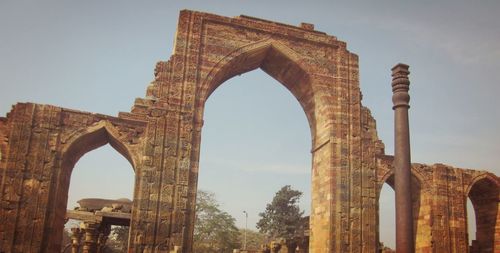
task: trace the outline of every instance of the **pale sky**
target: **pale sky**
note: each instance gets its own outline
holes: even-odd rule
[[[345,41],[350,51],[359,55],[361,87],[364,105],[370,108],[376,120],[379,136],[385,142],[387,155],[393,153],[393,113],[391,107],[390,68],[400,61],[410,65],[411,94],[410,111],[412,162],[445,163],[458,167],[486,169],[500,175],[499,152],[500,108],[497,97],[500,93],[500,76],[496,73],[500,68],[500,1],[352,1],[348,3],[332,1],[201,1],[45,1],[1,0],[0,8],[0,115],[5,115],[16,102],[33,102],[116,116],[119,111],[129,111],[136,97],[143,97],[148,83],[152,81],[155,62],[170,58],[179,11],[183,9],[191,9],[227,16],[247,15],[294,25],[304,22],[315,24],[315,28]],[[310,204],[310,135],[305,115],[295,98],[276,81],[261,71],[257,70],[229,80],[212,95],[207,102],[203,132],[199,184],[201,188],[215,192],[224,209],[236,218],[238,226],[244,227],[243,209],[249,212],[249,227],[253,228],[259,214],[280,187],[286,184],[305,192],[301,205],[308,211]],[[73,208],[75,200],[86,197],[132,198],[133,170],[126,160],[111,148],[105,147],[86,154],[77,164],[72,177],[68,208]],[[392,228],[391,191],[384,191],[381,202],[383,228]],[[382,230],[382,240],[392,245],[394,232]]]

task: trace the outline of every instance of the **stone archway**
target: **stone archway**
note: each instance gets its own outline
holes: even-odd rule
[[[204,108],[204,105],[211,93],[227,80],[237,75],[240,75],[253,70],[259,68],[282,84],[291,92],[301,105],[307,117],[311,132],[311,136],[314,137],[316,129],[315,107],[313,98],[314,96],[314,85],[312,84],[311,75],[314,71],[305,63],[312,60],[300,55],[278,41],[268,38],[263,40],[251,43],[235,50],[227,55],[214,66],[206,77],[201,83],[198,95],[197,106],[201,108],[196,116],[196,121],[202,121]]]
[[[415,245],[415,252],[425,252],[431,244],[430,224],[427,217],[429,214],[426,202],[429,198],[428,194],[424,191],[428,189],[428,188],[422,178],[414,168],[411,174],[411,191],[412,195],[413,217],[413,229]],[[381,189],[384,183],[388,184],[394,191],[394,173],[393,168],[382,178],[377,194],[379,200],[380,196]],[[380,217],[381,213],[378,213],[379,218]],[[381,233],[377,230],[379,235]]]
[[[79,157],[93,148],[109,143],[132,163],[136,173],[130,231],[129,252],[175,252],[190,253],[191,249],[199,165],[200,142],[205,101],[214,90],[228,78],[260,67],[286,87],[300,103],[307,117],[311,131],[312,147],[312,203],[310,225],[310,252],[374,252],[377,248],[377,193],[390,168],[393,158],[384,154],[384,145],[377,137],[376,124],[369,110],[362,105],[359,83],[358,57],[347,50],[346,44],[335,37],[315,30],[313,24],[288,25],[246,16],[232,18],[185,10],[180,13],[173,53],[169,60],[156,64],[154,81],[148,86],[145,98],[137,98],[130,112],[122,112],[116,117],[30,103],[17,103],[5,118],[0,117],[0,199],[0,248],[7,252],[60,252],[60,246],[56,234],[62,228],[61,219],[65,206],[69,171]],[[494,175],[473,180],[484,172],[456,168],[440,164],[430,165],[412,164],[421,187],[420,214],[425,208],[426,216],[421,218],[428,236],[420,247],[427,252],[466,252],[465,196],[475,197],[476,205],[487,202],[479,197],[484,193],[493,200],[498,194],[498,178]],[[484,213],[497,212],[498,206],[485,206]],[[487,228],[487,237],[491,238],[491,228]],[[489,213],[485,219],[494,220]]]
[[[433,229],[433,215],[432,211],[435,204],[434,196],[436,195],[434,187],[431,182],[435,179],[433,179],[432,169],[425,165],[419,164],[412,164],[411,171],[411,181],[414,229],[415,252],[428,252],[434,250],[439,243],[447,244],[441,241],[436,242],[432,233]],[[393,157],[386,155],[376,157],[378,158],[377,178],[378,185],[377,194],[377,199],[380,198],[380,194],[383,184],[386,183],[394,190],[394,176]],[[377,227],[377,237],[379,236],[380,232]],[[378,212],[377,223],[381,214]],[[377,212],[379,209],[379,202],[377,202]]]
[[[108,121],[102,120],[89,127],[82,129],[71,135],[61,152],[61,168],[53,195],[53,199],[52,204],[49,208],[49,212],[54,214],[49,220],[49,225],[52,229],[52,233],[48,234],[44,241],[53,243],[60,242],[64,226],[67,207],[68,193],[72,171],[75,165],[81,157],[89,152],[105,145],[109,144],[128,161],[134,170],[136,162],[135,156],[131,151],[127,144],[123,143],[119,138],[119,131]]]
[[[471,253],[482,252],[496,252],[500,241],[497,234],[500,234],[500,214],[498,208],[500,189],[497,181],[492,176],[485,174],[475,178],[466,192],[466,197],[471,199],[476,217],[476,238],[469,249]]]
[[[304,109],[310,125],[312,138],[312,202],[310,251],[315,252],[372,252],[376,249],[375,234],[368,232],[375,228],[376,220],[367,218],[375,215],[375,197],[366,197],[376,186],[376,182],[367,179],[375,177],[375,157],[377,138],[374,127],[374,122],[368,110],[361,105],[361,94],[359,89],[357,56],[348,51],[345,44],[334,37],[314,30],[312,25],[304,24],[296,27],[244,16],[228,18],[200,12],[181,11],[173,55],[167,62],[159,62],[155,71],[155,81],[148,87],[147,98],[136,101],[132,114],[149,116],[151,131],[157,133],[148,137],[145,148],[164,154],[162,160],[152,158],[151,168],[161,168],[158,174],[166,179],[156,183],[153,187],[160,190],[158,195],[162,200],[156,201],[149,199],[136,208],[141,210],[147,206],[157,206],[152,214],[132,222],[132,235],[137,243],[132,250],[169,250],[176,246],[181,247],[183,252],[190,252],[194,222],[194,211],[198,174],[199,153],[204,104],[211,92],[227,79],[260,67],[290,90]],[[151,144],[164,143],[163,148]]]
[[[201,82],[201,87],[198,102],[200,106],[195,121],[203,121],[203,114],[205,107],[205,103],[211,94],[223,83],[236,75],[240,75],[254,70],[260,68],[265,72],[287,88],[295,97],[299,101],[308,120],[311,135],[314,136],[316,131],[316,121],[320,116],[315,115],[315,107],[313,97],[313,85],[310,78],[311,74],[311,70],[302,63],[306,61],[302,57],[289,48],[271,39],[266,39],[243,46],[227,56],[214,66],[205,80]],[[199,145],[202,140],[199,136],[197,141],[194,145]],[[192,229],[194,229],[194,220],[192,220]],[[314,146],[314,140],[312,140],[312,146]],[[312,215],[312,219],[318,218]],[[312,168],[318,170],[321,168]],[[195,147],[199,150],[199,146]]]
[[[42,105],[27,103],[19,103],[14,106],[3,126],[4,119],[0,119],[0,126],[2,133],[8,141],[5,163],[0,163],[2,174],[1,194],[2,208],[0,214],[0,248],[6,252],[61,252],[61,237],[66,211],[66,206],[69,180],[72,168],[80,156],[89,151],[105,144],[109,143],[129,160],[138,173],[142,161],[136,159],[140,155],[141,141],[146,125],[144,121],[140,121],[70,110],[48,105]]]

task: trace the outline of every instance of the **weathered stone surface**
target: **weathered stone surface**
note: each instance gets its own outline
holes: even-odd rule
[[[469,247],[468,242],[466,200],[468,196],[473,203],[477,222],[477,229],[475,247],[481,249],[476,252],[500,252],[500,230],[499,195],[500,183],[497,176],[486,171],[479,171],[456,168],[441,164],[428,165],[413,163],[412,168],[412,188],[415,240],[416,252],[467,252]],[[392,156],[377,156],[377,173],[378,195],[383,184],[387,183],[393,188],[393,179]]]
[[[1,206],[0,215],[2,226],[0,226],[0,248],[6,252],[59,252],[63,226],[66,209],[69,180],[73,166],[82,155],[91,150],[109,143],[129,160],[136,169],[139,162],[138,156],[141,152],[141,138],[146,126],[146,122],[134,121],[102,115],[70,110],[52,106],[21,103],[14,106],[12,110],[8,115],[0,135],[6,136],[6,156],[2,156]]]
[[[131,112],[124,112],[115,117],[29,103],[18,103],[5,118],[0,118],[0,225],[0,250],[7,252],[60,252],[61,233],[63,228],[71,170],[81,156],[94,149],[109,143],[131,163],[136,173],[131,221],[130,252],[191,252],[200,146],[204,106],[211,93],[226,80],[236,75],[260,68],[284,85],[299,101],[309,121],[312,143],[312,201],[309,252],[376,252],[378,245],[378,198],[381,186],[386,181],[390,183],[392,158],[384,155],[384,146],[377,136],[375,122],[368,109],[362,106],[359,84],[358,57],[346,49],[346,43],[314,29],[314,25],[304,24],[299,27],[243,16],[232,18],[185,10],[180,13],[173,55],[166,61],[156,63],[155,79],[147,88],[146,97],[136,99]],[[482,252],[500,251],[500,227],[498,207],[499,180],[495,175],[482,171],[464,170],[442,165],[413,165],[414,204],[417,235],[416,244],[417,252],[467,252],[465,197],[470,196],[475,205],[479,220],[477,243]]]
[[[97,211],[105,211],[107,212],[118,211],[127,213],[131,211],[132,205],[132,201],[128,199],[122,199],[112,200],[108,199],[90,198],[85,198],[87,199],[82,199],[76,202],[80,205],[75,210],[90,211],[92,212]]]

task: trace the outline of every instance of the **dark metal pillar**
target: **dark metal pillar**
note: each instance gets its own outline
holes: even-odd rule
[[[410,83],[408,78],[409,72],[409,66],[400,63],[392,68],[393,109],[395,113],[395,143],[394,152],[395,184],[396,206],[396,253],[410,253],[414,252],[413,220],[412,209],[411,184],[411,177],[409,125],[408,114],[410,97],[408,93]]]

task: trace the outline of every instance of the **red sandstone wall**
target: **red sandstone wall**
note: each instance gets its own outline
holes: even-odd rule
[[[307,115],[312,135],[312,203],[310,252],[374,252],[378,246],[378,195],[382,184],[390,177],[392,157],[384,156],[383,143],[378,140],[375,121],[367,108],[362,106],[359,85],[358,57],[346,50],[346,44],[329,35],[313,30],[310,25],[298,27],[243,16],[231,18],[184,10],[180,16],[174,53],[167,62],[158,62],[155,71],[155,79],[147,89],[147,96],[136,100],[131,112],[114,117],[28,103],[17,104],[6,119],[0,119],[1,180],[0,249],[9,252],[60,252],[59,241],[66,207],[67,189],[72,167],[81,155],[108,142],[131,162],[137,173],[131,224],[130,252],[167,251],[181,245],[183,252],[190,252],[192,238],[204,104],[212,92],[227,79],[259,67],[283,84],[297,99]],[[476,193],[498,191],[498,177],[484,172],[458,169],[443,165],[426,165],[414,164],[412,170],[416,184],[413,188],[418,252],[466,252],[465,196],[474,196],[480,215],[491,217],[498,208],[480,203],[491,202],[481,198]],[[478,237],[480,247],[487,248],[500,242],[491,243],[491,232],[498,234],[498,226],[481,230]],[[484,176],[490,183],[481,183]]]
[[[8,204],[3,201],[4,199],[4,192],[3,187],[6,176],[7,153],[8,151],[8,137],[10,134],[10,130],[9,123],[7,118],[0,117],[0,202],[1,206],[0,207],[0,218],[3,214],[2,209]],[[7,231],[0,226],[0,245],[0,249],[2,249],[6,242],[2,239],[6,237],[6,233]]]
[[[6,252],[38,252],[42,251],[55,252],[60,250],[60,243],[66,210],[67,194],[71,172],[74,165],[82,154],[110,142],[118,151],[123,153],[125,148],[132,153],[137,153],[140,134],[143,130],[145,124],[103,115],[82,112],[46,105],[39,105],[28,103],[21,103],[14,106],[7,120],[8,124],[7,131],[3,127],[0,136],[8,134],[8,150],[2,170],[3,179],[0,186],[2,191],[0,217],[0,248]],[[128,159],[135,159],[132,155]]]
[[[414,203],[415,220],[416,238],[416,252],[467,252],[468,246],[466,203],[466,198],[477,199],[476,211],[478,223],[478,244],[482,252],[495,252],[500,250],[497,245],[500,237],[496,236],[499,232],[499,221],[498,208],[498,192],[500,188],[500,181],[496,176],[484,171],[478,171],[466,169],[461,169],[441,164],[427,165],[413,163],[412,168],[412,173],[414,177],[412,189],[413,199],[417,200],[416,195],[420,195],[419,203]],[[380,189],[384,182],[392,183],[387,181],[392,173],[392,156],[379,156],[377,178]],[[420,184],[420,189],[415,188],[415,184]],[[473,189],[472,194],[469,190]]]
[[[375,227],[374,214],[376,199],[374,178],[376,167],[375,152],[379,152],[380,145],[373,128],[374,122],[366,109],[362,107],[358,77],[358,57],[346,50],[346,44],[329,35],[313,30],[311,26],[297,27],[243,16],[234,18],[223,17],[199,12],[183,11],[180,16],[174,53],[168,61],[158,63],[155,70],[155,79],[147,90],[147,98],[137,100],[131,113],[137,117],[145,117],[151,121],[147,133],[158,133],[147,137],[146,143],[153,143],[157,140],[169,141],[169,146],[146,147],[154,153],[162,152],[161,148],[166,148],[168,163],[159,164],[151,153],[152,166],[174,177],[163,185],[160,195],[165,201],[149,198],[140,205],[155,206],[161,201],[165,208],[150,211],[132,224],[132,232],[143,245],[152,245],[164,240],[160,247],[171,248],[167,245],[183,245],[185,251],[189,251],[194,219],[194,201],[197,181],[200,135],[203,118],[203,107],[210,94],[227,79],[257,68],[261,68],[289,89],[303,107],[311,126],[313,162],[313,213],[311,217],[311,251],[372,252],[377,247],[374,233],[367,232]],[[181,154],[174,151],[174,147],[186,147]],[[140,231],[152,236],[140,237]],[[178,181],[181,174],[188,181]],[[154,221],[148,217],[160,217]]]

